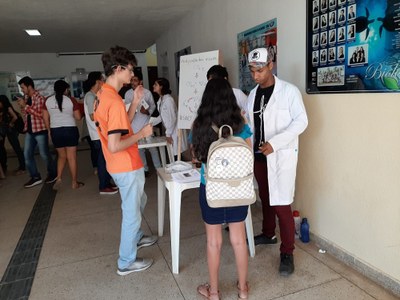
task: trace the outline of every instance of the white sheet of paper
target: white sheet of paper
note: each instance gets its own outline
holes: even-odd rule
[[[171,175],[174,180],[174,181],[182,183],[189,182],[200,181],[200,175],[199,171],[195,169],[191,169],[191,170],[180,172],[172,173]]]

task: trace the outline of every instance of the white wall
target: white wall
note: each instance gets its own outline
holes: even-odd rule
[[[270,0],[206,0],[204,6],[194,13],[181,20],[156,41],[159,58],[159,68],[168,67],[171,86],[175,86],[174,53],[190,45],[193,53],[218,49],[222,51],[225,66],[229,69],[231,83],[237,86],[238,76],[237,33],[277,17],[278,33],[278,76],[297,85],[302,92],[309,118],[309,127],[300,139],[300,152],[296,196],[294,206],[299,209],[302,215],[308,217],[312,232],[359,260],[367,266],[400,284],[400,100],[398,94],[362,94],[306,95],[305,90],[305,62],[306,0],[295,1],[285,0],[278,1]],[[167,59],[159,55],[167,53]]]

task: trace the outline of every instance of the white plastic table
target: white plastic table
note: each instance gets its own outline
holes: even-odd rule
[[[138,142],[138,148],[141,149],[156,147],[158,147],[160,153],[162,165],[164,168],[166,165],[166,156],[165,149],[167,149],[169,159],[170,163],[174,161],[173,151],[171,145],[167,143],[166,138],[165,136],[155,136],[153,137],[149,137],[142,139]]]
[[[165,198],[166,188],[169,192],[170,229],[171,241],[172,269],[174,274],[179,274],[179,258],[180,236],[180,224],[181,202],[181,195],[184,190],[197,188],[201,185],[199,181],[184,183],[180,183],[173,180],[171,175],[166,173],[165,172],[164,168],[157,168],[158,182],[158,235],[163,237],[165,208]],[[249,250],[251,258],[255,256],[255,250],[252,220],[250,205],[247,216],[245,221],[247,237],[249,245]]]

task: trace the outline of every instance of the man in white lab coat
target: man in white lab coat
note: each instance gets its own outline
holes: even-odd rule
[[[275,233],[276,224],[275,219],[276,215],[279,220],[281,243],[280,250],[281,254],[279,271],[282,276],[287,276],[293,273],[294,269],[293,251],[294,247],[294,220],[292,214],[291,205],[294,195],[296,171],[298,156],[298,137],[307,127],[308,121],[301,94],[297,87],[287,82],[281,80],[272,74],[273,63],[269,57],[267,49],[259,48],[250,52],[248,56],[250,70],[253,78],[258,85],[249,93],[247,109],[249,116],[249,122],[253,132],[252,140],[255,157],[254,173],[259,186],[259,193],[262,203],[263,216],[262,231],[260,235],[255,236],[255,244],[274,244],[278,242]]]
[[[139,132],[143,127],[149,123],[151,115],[154,111],[156,107],[152,93],[148,89],[143,88],[143,98],[138,106],[138,107],[131,124],[132,128],[135,133]],[[143,76],[141,72],[137,69],[134,70],[134,75],[131,80],[131,85],[132,89],[128,90],[125,95],[125,104],[131,103],[134,95],[134,91],[138,86],[143,84]],[[156,169],[161,167],[160,157],[159,156],[157,146],[152,148],[147,148],[150,152],[154,166]],[[139,153],[144,166],[145,176],[147,177],[150,175],[146,157],[145,149],[139,149]]]

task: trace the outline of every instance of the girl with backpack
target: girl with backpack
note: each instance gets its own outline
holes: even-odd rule
[[[209,276],[209,283],[200,285],[197,289],[198,293],[207,298],[213,300],[220,299],[220,295],[218,287],[218,280],[220,260],[220,256],[222,244],[222,224],[229,223],[229,231],[230,239],[234,252],[236,261],[238,276],[237,286],[239,299],[248,299],[248,295],[249,289],[247,280],[248,272],[248,253],[246,241],[245,224],[245,220],[247,216],[248,206],[225,207],[219,208],[211,208],[207,203],[205,188],[207,183],[204,174],[204,166],[207,161],[207,156],[211,143],[218,139],[218,135],[211,126],[215,124],[218,128],[225,124],[232,127],[234,136],[242,137],[251,146],[250,139],[252,132],[242,116],[241,111],[228,81],[224,79],[211,79],[207,83],[197,115],[194,121],[192,131],[192,148],[196,159],[202,162],[199,200],[203,219],[205,223],[207,242],[207,256]],[[229,136],[229,130],[225,127],[223,130],[223,137]]]

